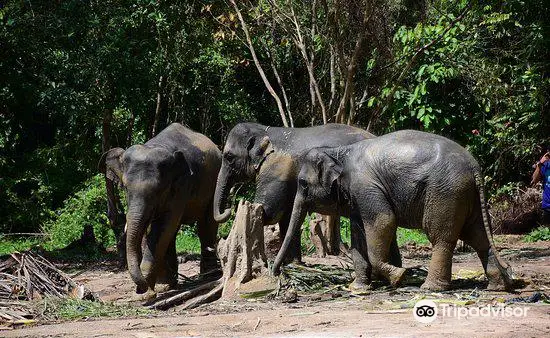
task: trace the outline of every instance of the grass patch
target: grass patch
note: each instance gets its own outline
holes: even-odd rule
[[[527,242],[546,241],[550,241],[550,227],[541,226],[531,231],[529,234],[525,235],[524,241]]]
[[[94,243],[85,246],[81,245],[68,246],[68,247],[61,249],[56,249],[45,251],[44,254],[45,258],[56,262],[71,263],[75,263],[79,264],[84,263],[89,263],[103,261],[109,261],[116,260],[117,256],[116,252],[107,252],[101,244],[92,244]]]
[[[430,243],[427,237],[421,230],[417,229],[398,228],[397,233],[397,238],[398,246],[402,246],[407,243],[411,242],[420,245],[427,245]]]
[[[196,226],[183,226],[181,230],[178,233],[176,237],[176,253],[201,253],[201,248],[199,239],[196,233]]]
[[[28,238],[15,238],[8,236],[0,236],[0,256],[7,255],[17,251],[22,252],[20,251],[25,251],[33,247],[40,245],[41,239],[36,237]]]
[[[44,317],[53,319],[74,320],[89,318],[113,318],[148,315],[152,313],[152,311],[140,306],[118,305],[112,303],[83,300],[52,298],[45,298],[37,305]]]

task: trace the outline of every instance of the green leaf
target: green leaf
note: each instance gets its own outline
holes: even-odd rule
[[[371,108],[371,106],[372,108],[375,102],[376,98],[377,97],[372,96],[374,97],[370,97],[367,103],[367,107]]]

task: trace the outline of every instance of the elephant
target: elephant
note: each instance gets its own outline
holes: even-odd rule
[[[119,148],[113,148],[104,154],[100,163],[104,163],[104,170],[106,177],[125,189],[128,210],[126,216],[126,246],[128,269],[131,277],[136,286],[136,293],[154,297],[156,283],[174,286],[177,282],[177,271],[178,265],[175,244],[175,238],[181,223],[190,224],[197,222],[197,230],[201,245],[201,257],[200,268],[202,272],[217,268],[218,264],[215,252],[218,224],[213,218],[212,211],[213,194],[217,175],[221,165],[221,152],[210,139],[177,123],[173,123],[145,143],[131,146],[126,150]]]
[[[346,145],[374,137],[371,133],[355,127],[342,124],[328,124],[320,126],[301,128],[286,128],[272,127],[254,123],[240,123],[233,128],[228,135],[223,152],[222,165],[218,176],[214,200],[214,219],[220,223],[228,220],[231,213],[231,207],[227,207],[229,191],[235,184],[240,182],[255,181],[255,202],[263,205],[264,225],[279,223],[281,238],[285,237],[291,214],[295,194],[297,189],[296,180],[302,158],[308,150],[314,147]],[[288,260],[301,260],[300,245],[300,237],[293,241]],[[402,265],[396,240],[392,248],[392,261],[397,265]],[[304,216],[298,221],[303,222]]]
[[[475,249],[489,281],[488,289],[513,289],[513,275],[510,267],[499,256],[493,243],[490,220],[486,209],[484,193],[484,182],[479,164],[467,150],[450,139],[437,135],[419,131],[403,130],[340,147],[321,147],[310,150],[303,160],[298,177],[298,187],[288,231],[272,268],[276,274],[283,262],[282,258],[291,245],[292,237],[298,234],[302,217],[308,211],[327,213],[337,212],[350,217],[352,234],[351,253],[356,276],[350,287],[357,288],[369,288],[371,273],[381,275],[394,286],[404,281],[406,269],[392,265],[389,261],[390,240],[396,235],[397,226],[424,230],[432,245],[432,254],[427,277],[421,288],[431,290],[445,290],[450,288],[453,251],[459,238]]]

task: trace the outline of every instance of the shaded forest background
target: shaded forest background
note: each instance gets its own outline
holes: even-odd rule
[[[512,194],[529,182],[533,163],[540,158],[550,137],[550,8],[546,0],[520,1],[383,0],[231,1],[96,0],[86,1],[6,0],[0,4],[0,232],[42,232],[44,228],[63,227],[72,222],[106,224],[104,187],[96,165],[103,151],[116,146],[124,147],[147,140],[171,122],[179,122],[203,133],[221,147],[228,131],[239,121],[257,121],[266,125],[302,127],[330,122],[352,123],[377,134],[409,128],[445,135],[468,148],[483,166],[490,195]]]

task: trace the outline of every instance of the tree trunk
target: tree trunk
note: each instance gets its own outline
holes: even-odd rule
[[[109,97],[107,105],[104,109],[102,128],[102,152],[105,153],[111,148],[111,126],[113,115],[113,110],[110,106],[112,100]],[[113,229],[116,225],[117,209],[113,199],[109,198],[110,196],[114,196],[115,186],[114,188],[114,183],[105,176],[106,189],[108,197],[107,210],[107,214],[110,225]],[[93,231],[93,227],[89,222],[84,225],[83,233],[81,239],[82,242],[89,241],[95,244],[96,240]]]
[[[166,80],[165,76],[161,75],[159,78],[158,89],[157,93],[156,106],[155,112],[154,119],[152,126],[151,136],[155,136],[159,131],[160,127],[160,119],[162,110],[163,102],[163,93],[166,81]]]
[[[339,255],[341,251],[340,223],[338,217],[318,214],[316,214],[316,217],[310,220],[310,238],[316,249],[317,256],[323,257],[327,255]]]

